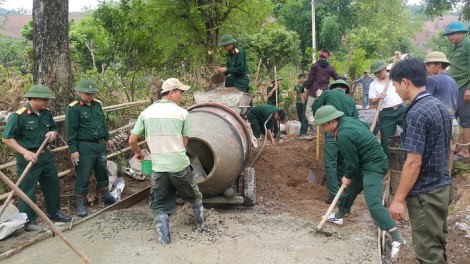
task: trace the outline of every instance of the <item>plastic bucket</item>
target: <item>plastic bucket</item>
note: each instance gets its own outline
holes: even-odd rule
[[[143,160],[142,163],[142,175],[147,176],[145,177],[150,177],[152,173],[152,161],[150,160]]]

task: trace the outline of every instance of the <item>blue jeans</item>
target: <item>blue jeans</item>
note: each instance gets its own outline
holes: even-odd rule
[[[367,106],[368,104],[371,105],[369,98],[369,95],[367,94],[363,94],[363,110],[367,109]]]

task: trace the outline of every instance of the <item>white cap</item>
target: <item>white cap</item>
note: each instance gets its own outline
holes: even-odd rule
[[[190,88],[190,86],[185,85],[181,83],[178,79],[174,78],[172,78],[165,80],[163,83],[161,93],[164,93],[172,90],[177,89],[184,91],[189,90]]]

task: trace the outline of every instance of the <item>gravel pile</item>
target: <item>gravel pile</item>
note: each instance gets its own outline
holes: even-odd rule
[[[371,125],[376,113],[376,109],[372,109],[370,110],[362,110],[358,111],[359,113],[359,120],[360,120],[367,123],[367,124]],[[403,131],[401,127],[397,126],[397,128],[396,135],[400,135],[402,132]],[[377,120],[376,128],[374,132],[375,134],[376,132],[380,126],[379,120]]]

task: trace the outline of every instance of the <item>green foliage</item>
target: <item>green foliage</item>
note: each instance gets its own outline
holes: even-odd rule
[[[338,17],[336,16],[328,16],[322,20],[321,30],[319,36],[319,46],[327,47],[332,50],[338,50],[340,46],[340,43],[342,34],[341,30],[341,26],[338,21]]]
[[[288,64],[299,64],[301,56],[299,47],[300,41],[296,32],[291,31],[287,31],[283,29],[273,29],[267,28],[261,30],[259,33],[251,35],[245,35],[240,38],[240,42],[247,52],[250,59],[254,61],[258,59],[262,59],[262,64],[265,65],[269,74],[274,73],[274,66],[276,66],[278,71]]]
[[[470,0],[422,0],[421,5],[422,3],[422,12],[428,16],[433,18],[441,16],[446,13],[455,10],[459,10],[460,19],[464,21],[470,21]]]
[[[419,59],[424,60],[425,56],[426,58],[427,52],[428,51],[422,50],[419,50],[412,52],[411,55],[414,59],[415,58]]]
[[[22,65],[24,60],[23,56],[27,53],[28,46],[26,41],[19,39],[14,39],[9,37],[5,37],[1,36],[0,39],[0,64],[10,66],[18,67]]]
[[[467,165],[461,162],[457,162],[459,161],[453,163],[452,172],[451,171],[452,176],[454,176],[461,172],[470,172],[470,166]]]

